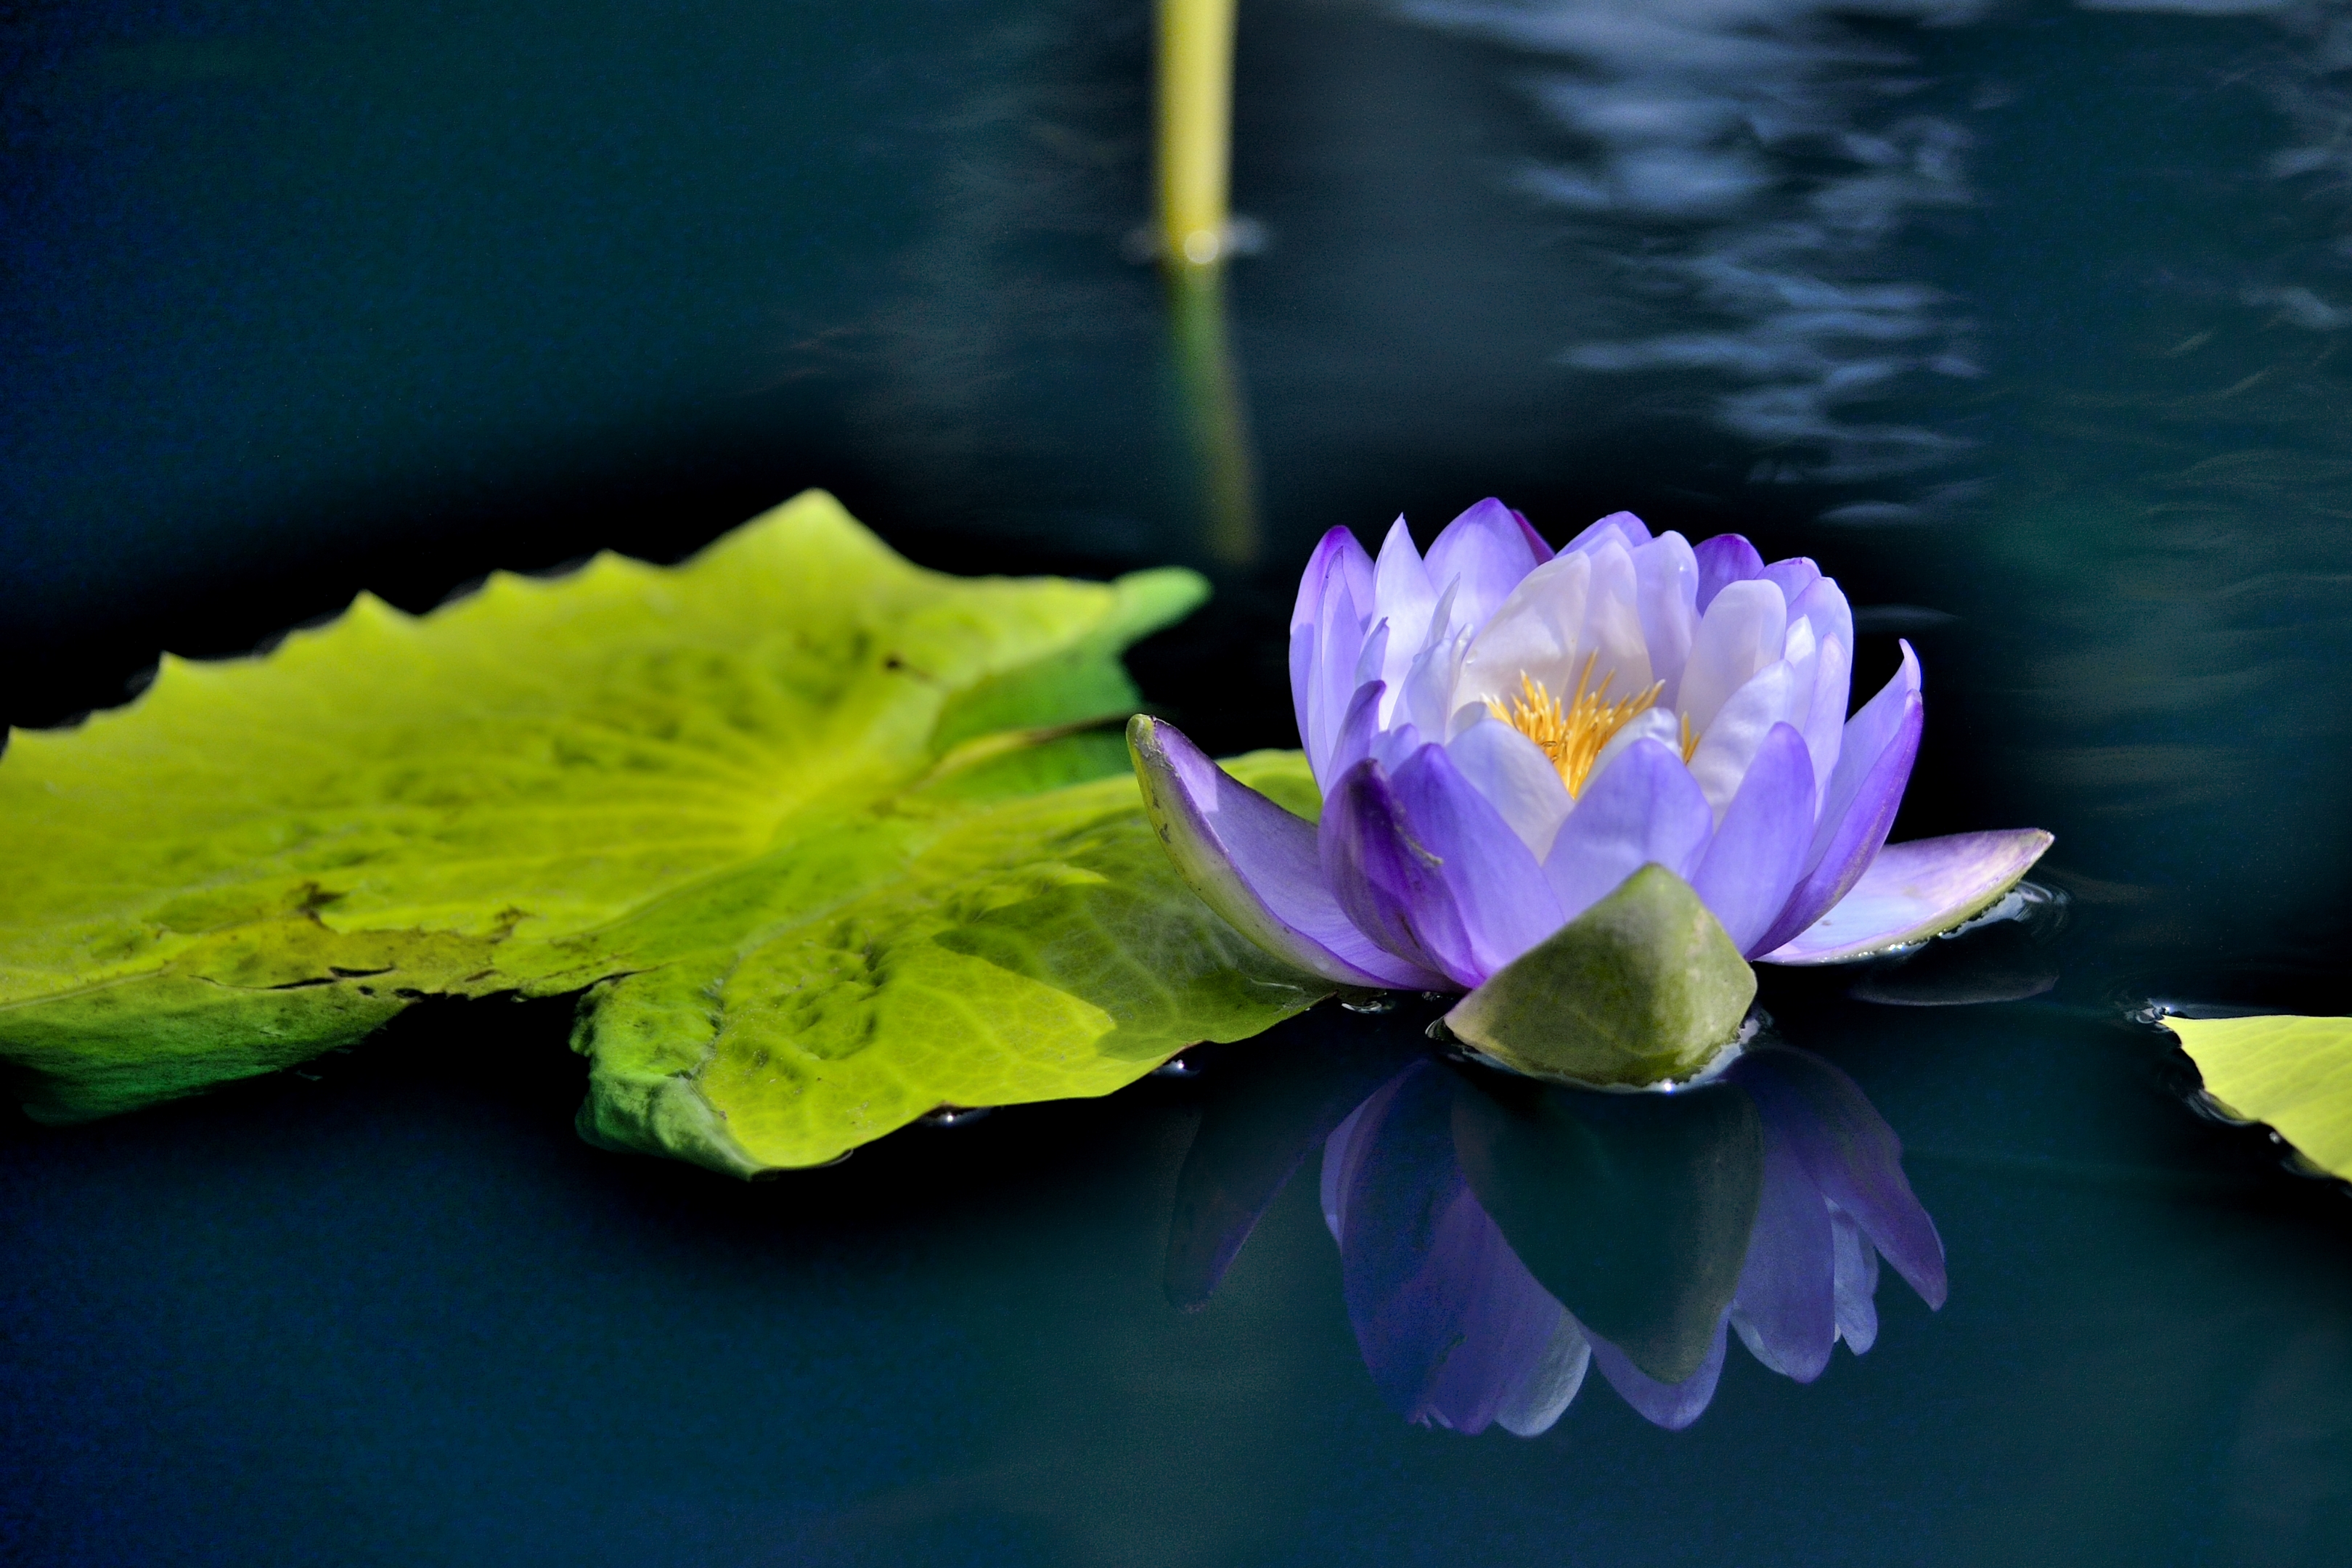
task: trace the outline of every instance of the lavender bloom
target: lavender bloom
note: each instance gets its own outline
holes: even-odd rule
[[[1496,1137],[1576,1145],[1597,1139],[1615,1159],[1660,1148],[1655,1128],[1628,1137],[1586,1123],[1593,1097],[1570,1096],[1549,1129],[1426,1060],[1385,1083],[1328,1138],[1321,1177],[1324,1217],[1341,1250],[1346,1306],[1367,1365],[1385,1400],[1409,1419],[1474,1434],[1493,1424],[1531,1436],[1556,1422],[1593,1367],[1647,1420],[1672,1430],[1691,1425],[1711,1401],[1734,1332],[1763,1365],[1801,1383],[1821,1376],[1839,1339],[1859,1356],[1877,1336],[1874,1296],[1882,1255],[1934,1309],[1947,1294],[1942,1243],[1901,1172],[1899,1142],[1849,1079],[1818,1057],[1776,1047],[1743,1057],[1719,1089],[1654,1104],[1656,1115],[1693,1121],[1684,1171],[1648,1171],[1645,1184],[1699,1194],[1698,1204],[1626,1204],[1606,1190],[1603,1159],[1581,1179],[1538,1183],[1516,1194],[1496,1191]],[[1546,1215],[1562,1215],[1570,1247],[1544,1235]],[[1507,1205],[1499,1224],[1484,1194]]]
[[[1139,717],[1129,732],[1147,801],[1181,872],[1209,904],[1263,947],[1328,981],[1370,988],[1473,989],[1654,862],[1687,881],[1747,957],[1782,963],[1838,963],[1957,925],[2019,879],[2051,840],[2037,829],[1971,834],[1883,848],[1907,780],[1924,721],[1918,664],[1907,642],[1895,679],[1849,718],[1853,616],[1839,586],[1804,558],[1768,563],[1736,534],[1691,544],[1622,511],[1599,521],[1555,554],[1519,514],[1489,499],[1454,520],[1422,557],[1401,518],[1373,561],[1344,528],[1325,536],[1307,569],[1291,624],[1290,670],[1298,731],[1325,802],[1319,824],[1307,822],[1233,780],[1168,724]]]

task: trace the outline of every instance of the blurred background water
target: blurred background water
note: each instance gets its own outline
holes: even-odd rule
[[[1328,526],[1436,525],[1496,492],[1559,541],[1607,510],[1820,559],[1857,605],[1865,690],[1913,638],[1927,672],[1928,737],[1896,837],[2029,823],[2056,831],[2043,915],[1874,974],[1766,979],[1778,1035],[1850,1073],[1896,1131],[1950,1259],[1946,1307],[1882,1289],[1877,1345],[1800,1386],[1735,1353],[1705,1415],[1673,1433],[1590,1388],[1538,1438],[1416,1428],[1384,1404],[1354,1338],[1309,1153],[1203,1309],[1171,1305],[1170,1243],[1195,1137],[1249,1121],[1267,1058],[1412,1048],[1419,1020],[1327,1014],[1116,1098],[903,1133],[838,1169],[753,1188],[576,1146],[562,1005],[430,1006],[320,1069],[92,1129],[0,1131],[0,1552],[25,1563],[2337,1563],[2352,1512],[2352,1211],[2258,1131],[2200,1118],[2187,1062],[2131,1013],[2147,1001],[2342,1012],[2352,518],[2352,8],[2236,0],[1990,5],[1930,0],[1244,0],[1234,199],[1268,237],[1225,288],[1259,497],[1251,558],[1213,547],[1156,273],[1126,258],[1148,207],[1149,10],[1129,0],[493,5],[191,0],[0,11],[0,706],[26,725],[120,701],[160,652],[233,654],[371,589],[420,610],[493,567],[545,567],[607,547],[668,561],[805,485],[823,484],[916,560],[956,570],[1109,571],[1174,559],[1214,568],[1216,604],[1134,657],[1145,689],[1213,750],[1292,743],[1278,631],[1307,546]]]

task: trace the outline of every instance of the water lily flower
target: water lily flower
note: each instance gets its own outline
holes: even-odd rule
[[[1801,557],[1768,563],[1737,534],[1692,544],[1622,511],[1598,521],[1555,553],[1520,514],[1490,499],[1462,513],[1422,555],[1400,518],[1374,560],[1344,528],[1327,533],[1307,565],[1291,622],[1290,678],[1299,734],[1325,804],[1313,824],[1235,782],[1168,723],[1139,716],[1129,733],[1147,803],[1180,871],[1210,905],[1264,948],[1328,981],[1358,987],[1471,991],[1654,862],[1689,883],[1744,956],[1770,963],[1833,963],[1920,939],[1961,922],[2016,881],[2051,840],[2031,828],[1885,846],[1919,745],[1924,713],[1919,663],[1906,641],[1894,679],[1849,716],[1854,625],[1839,585]]]
[[[1646,1420],[1672,1430],[1691,1425],[1712,1399],[1733,1333],[1765,1367],[1804,1384],[1821,1376],[1840,1340],[1860,1356],[1876,1341],[1875,1291],[1883,1256],[1934,1310],[1948,1294],[1942,1243],[1901,1171],[1899,1141],[1848,1077],[1811,1054],[1774,1046],[1745,1055],[1714,1090],[1717,1115],[1696,1109],[1697,1095],[1654,1103],[1659,1114],[1701,1121],[1680,1172],[1650,1165],[1647,1183],[1670,1195],[1645,1205],[1603,1191],[1607,1163],[1514,1194],[1543,1163],[1495,1158],[1493,1138],[1542,1141],[1546,1129],[1497,1107],[1485,1087],[1423,1060],[1376,1089],[1327,1140],[1320,1186],[1325,1220],[1340,1249],[1345,1304],[1367,1366],[1386,1402],[1410,1420],[1474,1434],[1491,1425],[1530,1436],[1556,1423],[1593,1368]],[[1570,1152],[1599,1140],[1643,1164],[1641,1143],[1577,1118],[1575,1090],[1545,1090],[1566,1098]],[[1570,1245],[1523,1254],[1513,1242],[1545,1248],[1548,1219],[1566,1215]],[[1677,1183],[1711,1201],[1675,1203]]]

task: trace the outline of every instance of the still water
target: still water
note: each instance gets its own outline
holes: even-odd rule
[[[577,1144],[563,1004],[429,1006],[316,1069],[85,1130],[0,1130],[0,1555],[37,1563],[1925,1563],[2336,1564],[2352,1552],[2352,1207],[2257,1131],[2211,1121],[2147,1003],[2341,1012],[2352,516],[2352,9],[2242,0],[1817,5],[1805,0],[1249,0],[1243,7],[1234,199],[1266,239],[1227,279],[1229,369],[1256,502],[1245,531],[1214,519],[1159,279],[1125,255],[1146,205],[1147,10],[1133,4],[211,4],[33,8],[0,32],[5,705],[24,724],[116,702],[159,651],[229,654],[371,588],[419,609],[494,566],[548,566],[606,546],[675,560],[775,499],[822,483],[915,558],[958,571],[1209,566],[1219,600],[1132,660],[1148,693],[1213,751],[1291,742],[1279,628],[1299,562],[1326,527],[1422,526],[1498,492],[1559,541],[1608,510],[1820,559],[1856,604],[1864,691],[1912,638],[1927,668],[1928,734],[1896,838],[2030,823],[2058,834],[2024,916],[1868,973],[1766,973],[1759,1065],[1661,1127],[1574,1095],[1535,1096],[1429,1054],[1425,1011],[1320,1012],[1111,1098],[906,1131],[837,1168],[750,1187]]]

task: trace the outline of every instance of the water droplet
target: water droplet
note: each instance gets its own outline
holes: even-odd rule
[[[942,1106],[919,1120],[920,1126],[941,1128],[961,1126],[980,1120],[990,1114],[992,1108],[971,1108]]]
[[[2261,1016],[2271,1010],[2259,1006],[2228,1003],[2205,1003],[2176,998],[2149,998],[2142,1007],[2126,1010],[2126,1017],[2135,1022],[2156,1023],[2168,1016],[2176,1016],[2192,1020],[2210,1020]]]
[[[1154,1070],[1151,1076],[1180,1079],[1196,1077],[1202,1070],[1199,1066],[1180,1055],[1164,1063]]]

